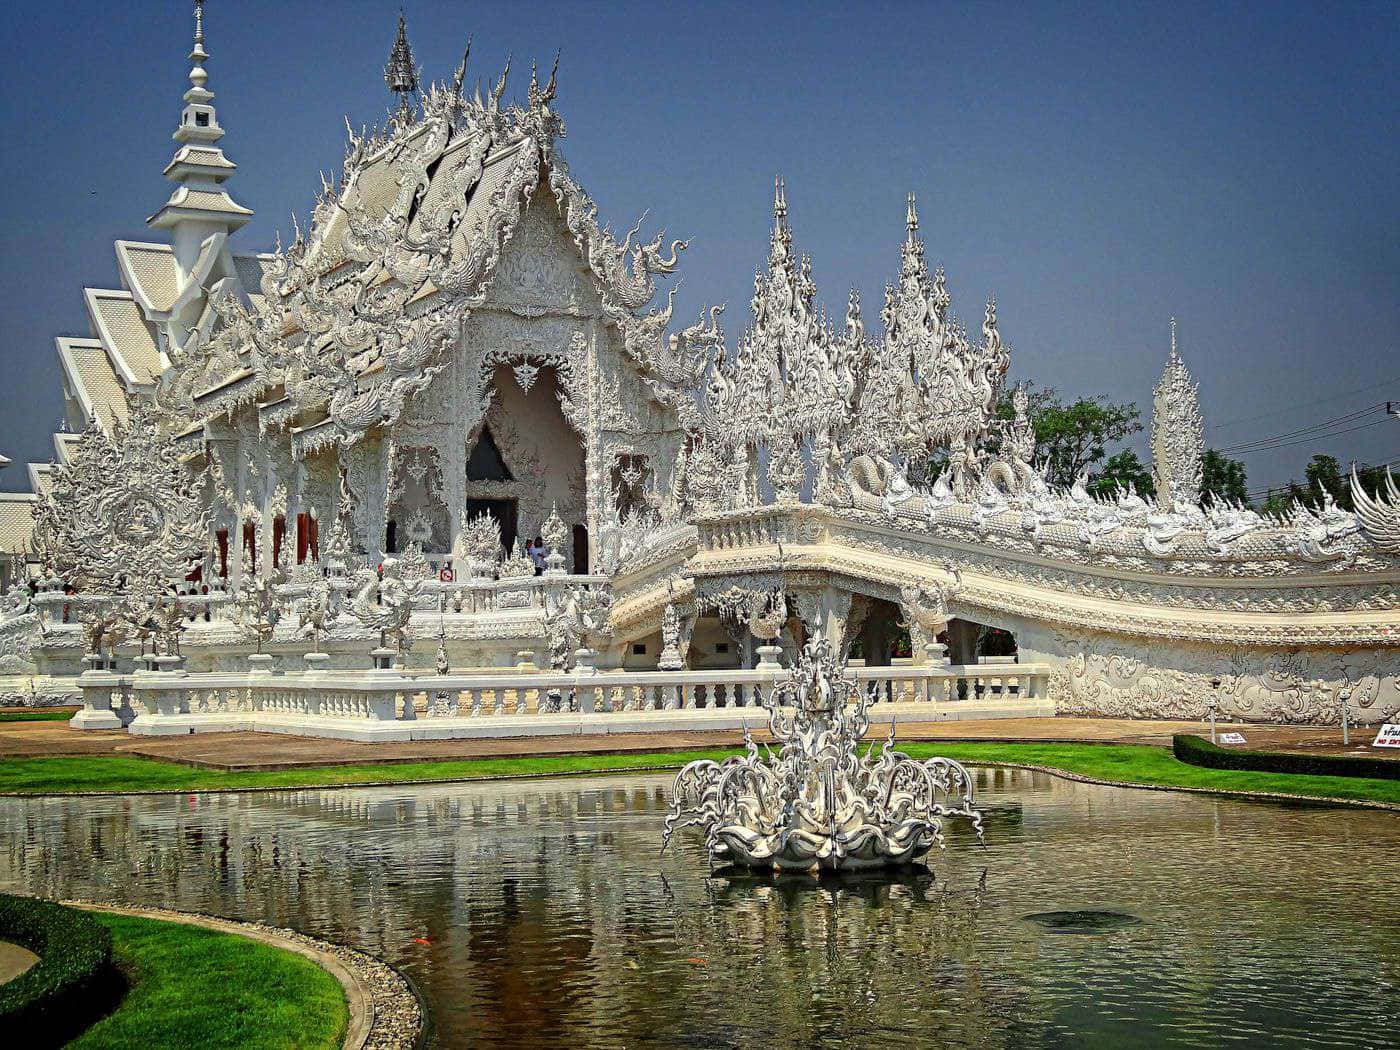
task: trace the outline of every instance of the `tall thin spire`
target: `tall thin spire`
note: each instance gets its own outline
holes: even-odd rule
[[[384,73],[385,81],[390,91],[398,97],[398,108],[401,113],[408,113],[410,109],[410,98],[418,89],[417,75],[412,53],[406,34],[405,18],[401,8],[398,20],[396,37]]]
[[[163,174],[177,186],[163,207],[147,221],[151,227],[170,230],[183,279],[192,272],[204,241],[214,233],[228,234],[245,225],[254,212],[235,202],[222,185],[237,168],[217,144],[225,136],[213,104],[214,94],[208,87],[209,76],[205,64],[210,57],[205,45],[205,0],[194,0],[194,43],[188,57],[192,64],[188,74],[190,85],[183,95],[184,105],[173,139],[180,144]]]

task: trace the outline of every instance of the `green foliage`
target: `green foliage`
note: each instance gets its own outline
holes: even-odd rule
[[[1273,773],[1205,768],[1181,762],[1164,746],[1066,743],[968,743],[941,742],[900,744],[900,749],[919,759],[941,755],[969,764],[990,763],[1041,766],[1096,779],[1164,788],[1180,787],[1211,791],[1240,791],[1400,805],[1400,781],[1390,779]]]
[[[1036,460],[1045,462],[1048,481],[1053,485],[1066,487],[1072,484],[1080,472],[1091,468],[1106,457],[1109,447],[1143,429],[1137,404],[1131,403],[1113,403],[1101,396],[1078,399],[1070,403],[1063,402],[1053,387],[1037,390],[1027,383],[1028,400],[1027,414],[1034,428],[1037,443]],[[947,465],[947,453],[940,452],[923,463],[910,465],[909,479],[918,485],[936,477]],[[997,420],[1012,420],[1015,414],[1010,392],[1003,392],[995,407],[994,415]],[[986,448],[994,456],[1000,452],[1000,434],[994,429],[988,436]],[[1100,476],[1090,473],[1091,483]]]
[[[0,723],[13,722],[44,721],[61,721],[71,719],[75,712],[72,708],[58,709],[36,709],[0,711]]]
[[[1214,449],[1207,449],[1202,459],[1202,476],[1201,497],[1204,503],[1210,494],[1229,503],[1248,504],[1247,474],[1245,465],[1242,461],[1229,458]]]
[[[110,930],[117,962],[131,977],[131,989],[117,1010],[88,1029],[68,1050],[149,1050],[153,1047],[197,1047],[201,1050],[283,1050],[340,1047],[348,1025],[348,1011],[343,990],[334,976],[303,956],[237,935],[181,923],[98,913],[97,920]]]
[[[1014,635],[1010,632],[997,628],[985,626],[980,628],[977,646],[977,651],[980,656],[1014,656],[1017,652],[1017,647]]]
[[[377,783],[411,783],[498,777],[622,772],[631,769],[673,769],[700,757],[720,761],[738,751],[732,748],[697,751],[426,761],[387,765],[347,765],[267,771],[227,772],[200,769],[141,758],[78,757],[10,760],[0,764],[0,790],[29,794],[73,790],[113,792],[271,789]],[[900,745],[903,750],[925,757],[937,754],[968,761],[1001,761],[1050,766],[1085,775],[1154,786],[1187,786],[1287,793],[1306,796],[1335,797],[1400,804],[1400,782],[1390,780],[1269,774],[1258,772],[1207,769],[1178,762],[1165,747],[1068,744],[970,744],[943,742]]]
[[[1400,761],[1363,756],[1325,755],[1245,750],[1220,747],[1200,737],[1189,734],[1178,734],[1173,737],[1173,753],[1180,761],[1216,769],[1247,770],[1277,773],[1374,778],[1400,780]]]
[[[1315,453],[1305,468],[1305,479],[1303,483],[1291,479],[1285,486],[1270,492],[1260,509],[1266,513],[1283,514],[1295,503],[1304,503],[1315,506],[1320,505],[1330,496],[1342,510],[1355,510],[1350,481],[1350,470],[1343,470],[1335,456]],[[1363,489],[1374,494],[1384,487],[1386,469],[1385,465],[1371,466],[1357,465],[1357,477]]]
[[[87,913],[45,900],[0,894],[0,937],[18,944],[37,954],[41,960],[24,973],[0,987],[0,1028],[11,1046],[56,1046],[110,1006],[118,989],[111,966],[112,946],[110,933]]]
[[[1047,463],[1047,480],[1053,485],[1070,486],[1079,474],[1105,459],[1109,447],[1143,429],[1137,405],[1132,403],[1113,403],[1101,396],[1078,399],[1068,404],[1061,402],[1053,389],[1047,389],[1031,396],[1028,414],[1033,424],[1037,442],[1037,460]]]
[[[1133,487],[1145,500],[1155,494],[1155,486],[1150,470],[1141,463],[1135,449],[1125,449],[1109,458],[1087,486],[1089,492],[1095,495],[1106,496],[1113,495],[1120,488]]]

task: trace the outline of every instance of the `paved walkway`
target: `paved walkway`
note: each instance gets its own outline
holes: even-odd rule
[[[38,956],[22,946],[6,941],[0,941],[0,986],[20,976],[40,960]]]
[[[733,746],[742,738],[738,732],[678,732],[546,737],[397,742],[377,744],[257,733],[216,733],[166,737],[134,737],[123,731],[76,731],[61,722],[0,723],[0,758],[76,755],[135,755],[207,768],[266,770],[347,763],[388,763],[447,759],[694,750]],[[900,741],[1091,742],[1169,746],[1174,732],[1207,733],[1200,722],[1051,717],[899,724],[896,735]],[[1375,729],[1354,729],[1349,749],[1341,746],[1341,730],[1326,728],[1228,725],[1220,731],[1243,731],[1250,747],[1320,753],[1366,754],[1400,761],[1400,753],[1369,748]]]

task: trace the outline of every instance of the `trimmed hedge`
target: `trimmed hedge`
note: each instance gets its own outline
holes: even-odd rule
[[[0,986],[0,1030],[14,1046],[58,1046],[111,1009],[121,992],[121,980],[112,964],[112,942],[109,930],[87,913],[46,900],[0,894],[0,938],[22,945],[39,956],[39,961],[23,974]]]
[[[1395,780],[1400,780],[1400,761],[1363,756],[1353,756],[1274,752],[1222,748],[1201,737],[1189,734],[1178,734],[1173,736],[1173,753],[1179,761],[1203,767],[1230,770],[1242,770],[1289,774],[1340,776]]]

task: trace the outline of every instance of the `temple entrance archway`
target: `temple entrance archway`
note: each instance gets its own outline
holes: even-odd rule
[[[561,411],[556,368],[515,362],[495,364],[491,374],[492,400],[484,420],[467,438],[467,459],[463,493],[464,508],[468,514],[491,513],[500,524],[503,541],[509,548],[519,539],[529,539],[542,534],[544,522],[554,508],[570,530],[565,565],[578,564],[573,527],[587,522],[586,475],[583,442]],[[588,560],[585,546],[583,564]]]

